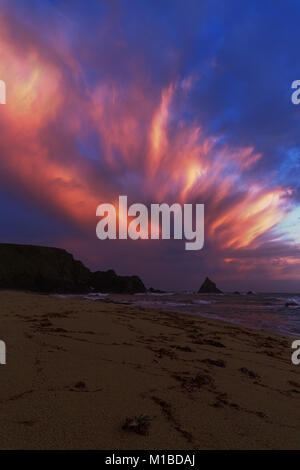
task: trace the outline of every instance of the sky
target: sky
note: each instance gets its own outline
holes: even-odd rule
[[[299,78],[300,4],[297,0],[227,0],[143,0],[72,0],[0,0],[0,79],[6,82],[6,104],[0,106],[0,242],[35,244],[66,248],[93,270],[114,268],[119,274],[138,274],[148,287],[196,290],[207,275],[225,290],[300,291],[300,107],[291,103],[291,83]],[[184,240],[99,240],[96,236],[96,207],[102,203],[115,203],[120,195],[127,195],[129,203],[205,204],[205,244],[201,251],[185,251]]]

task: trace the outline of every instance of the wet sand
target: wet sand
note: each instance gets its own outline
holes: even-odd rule
[[[291,365],[291,338],[254,330],[200,317],[100,301],[93,302],[81,299],[62,299],[17,292],[0,292],[1,318],[0,339],[5,341],[7,346],[7,365],[0,365],[0,418],[1,422],[0,449],[294,449],[300,449],[300,366]]]

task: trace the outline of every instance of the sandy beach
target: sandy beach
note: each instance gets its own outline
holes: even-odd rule
[[[0,366],[1,385],[0,394],[0,449],[294,449],[300,449],[299,433],[300,429],[300,368],[291,364],[291,338],[272,334],[200,317],[100,301],[94,302],[76,298],[63,299],[20,292],[2,291],[0,295],[1,315],[0,339],[7,343],[7,364]]]

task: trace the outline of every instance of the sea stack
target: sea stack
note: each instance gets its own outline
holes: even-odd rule
[[[222,291],[221,290],[217,288],[216,284],[207,277],[206,277],[205,281],[204,281],[199,290],[198,293],[217,293],[215,294],[222,293]]]

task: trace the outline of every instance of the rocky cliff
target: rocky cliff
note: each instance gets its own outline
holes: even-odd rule
[[[20,289],[40,292],[77,293],[92,291],[132,293],[137,292],[146,292],[145,286],[137,276],[118,276],[114,271],[100,272],[93,273],[80,262],[74,259],[72,255],[63,249],[28,245],[0,244],[0,289]]]
[[[17,289],[22,289],[45,292],[74,292],[85,291],[88,289],[90,277],[90,271],[79,261],[74,260],[73,256],[65,250],[57,248],[45,247],[26,245],[0,244],[0,288]]]

